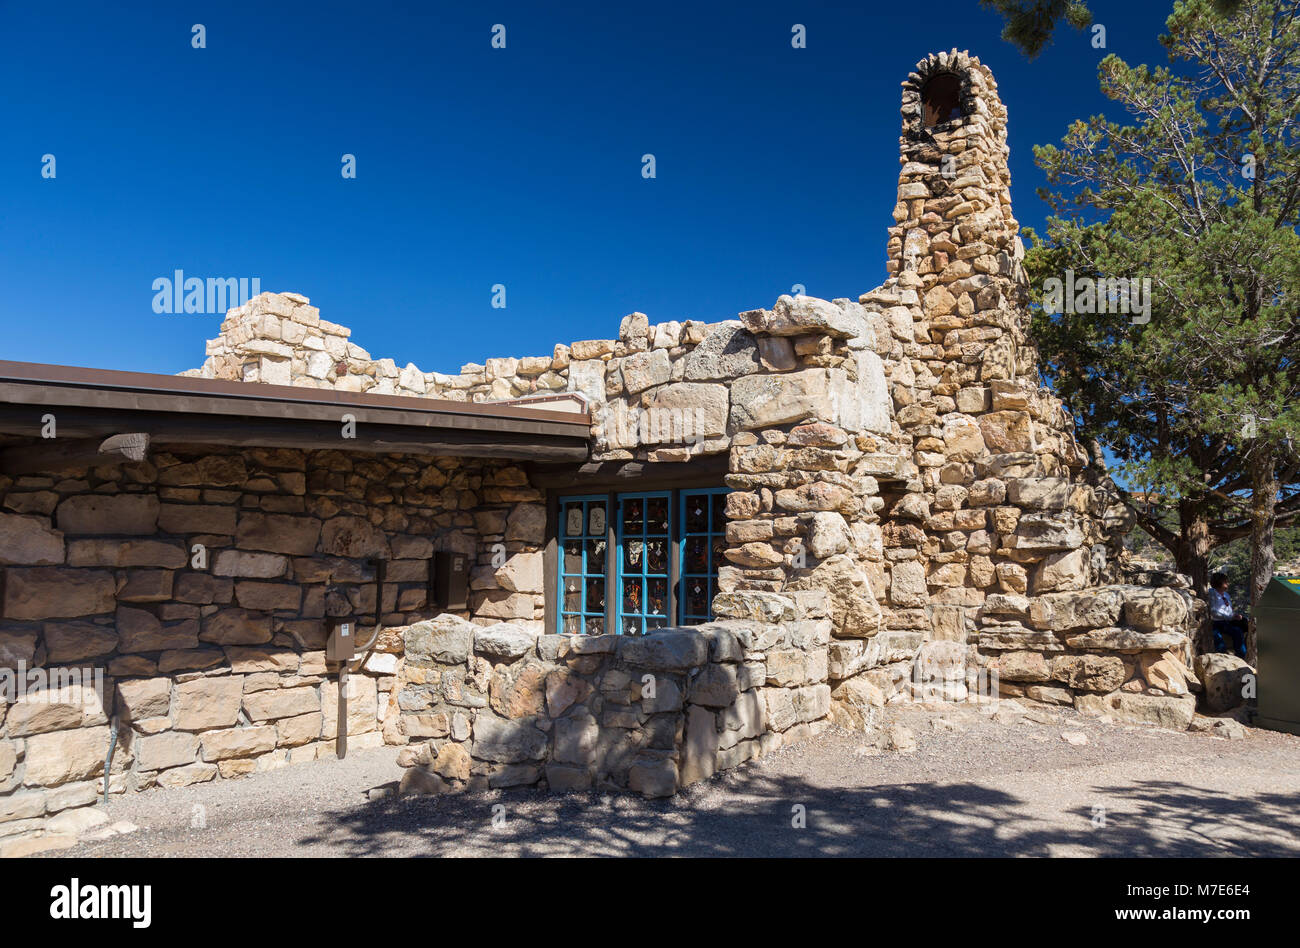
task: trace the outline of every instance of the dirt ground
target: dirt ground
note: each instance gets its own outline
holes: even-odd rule
[[[542,855],[729,856],[1300,856],[1300,737],[1253,729],[1241,740],[1107,723],[1065,711],[994,717],[970,707],[938,712],[910,708],[890,714],[915,734],[916,752],[870,752],[862,734],[831,731],[664,800],[646,800],[632,794],[596,792],[551,795],[537,790],[502,790],[438,797],[386,797],[381,789],[399,779],[395,748],[383,748],[230,781],[111,799],[107,815],[138,825],[138,831],[48,854],[54,856],[537,856]]]

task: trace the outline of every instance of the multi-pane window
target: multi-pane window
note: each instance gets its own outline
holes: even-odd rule
[[[620,598],[617,616],[617,627],[622,634],[643,634],[648,630],[669,626],[670,538],[670,492],[643,494],[620,494],[617,499],[618,513],[617,539],[619,554],[618,586]]]
[[[717,575],[725,547],[725,487],[560,497],[559,502],[559,606],[556,612],[559,632],[592,634],[607,633],[639,635],[676,624],[696,624],[712,620],[711,602],[717,591]]]
[[[681,623],[685,625],[709,621],[713,618],[711,606],[717,587],[718,568],[724,563],[726,517],[724,512],[726,489],[684,490],[680,492],[680,593],[678,598]]]
[[[599,634],[605,632],[606,612],[606,593],[607,499],[603,497],[587,498],[562,498],[560,505],[560,632]]]

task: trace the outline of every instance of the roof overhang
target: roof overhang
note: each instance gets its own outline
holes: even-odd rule
[[[590,415],[582,402],[468,403],[412,396],[360,394],[310,388],[29,363],[0,361],[0,433],[40,437],[47,413],[55,416],[58,438],[99,438],[137,431],[160,443],[185,443],[514,459],[585,460],[589,454]],[[345,437],[345,415],[352,416],[354,437]]]

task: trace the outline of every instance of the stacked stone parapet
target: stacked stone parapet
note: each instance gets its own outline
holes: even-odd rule
[[[398,758],[409,769],[401,782],[403,791],[431,793],[543,784],[553,790],[626,789],[660,797],[820,732],[828,724],[831,702],[826,676],[830,622],[825,593],[748,593],[721,594],[716,607],[720,620],[700,626],[661,630],[650,636],[596,636],[536,635],[511,625],[481,627],[447,615],[405,630],[405,659],[397,694],[404,732],[411,741]]]

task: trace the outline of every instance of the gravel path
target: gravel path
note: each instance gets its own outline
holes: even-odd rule
[[[938,713],[909,708],[890,715],[916,733],[918,752],[865,754],[863,736],[834,730],[664,801],[617,793],[548,794],[530,790],[494,791],[443,797],[369,798],[366,792],[399,779],[394,747],[354,753],[345,761],[327,761],[175,791],[156,791],[110,800],[109,816],[139,825],[139,831],[51,854],[59,856],[405,856],[520,855],[1143,856],[1292,856],[1300,854],[1300,738],[1256,729],[1242,741],[1103,723],[1068,712],[1044,713],[1006,722],[964,707]],[[1088,743],[1075,747],[1061,733],[1083,733]],[[807,825],[792,826],[801,805]],[[191,826],[201,812],[205,828]]]

